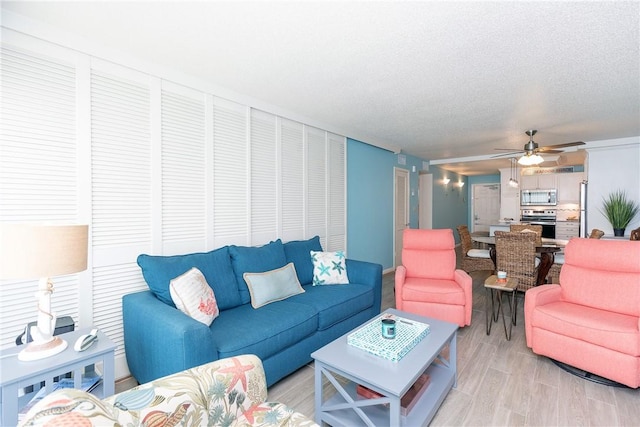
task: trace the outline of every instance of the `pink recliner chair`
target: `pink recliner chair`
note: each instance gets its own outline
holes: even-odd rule
[[[565,261],[560,273],[559,284],[542,285],[528,290],[525,296],[525,329],[527,346],[536,353],[585,371],[634,388],[640,387],[640,243],[631,241],[584,239],[575,238],[570,240],[565,249]]]
[[[472,278],[464,271],[456,268],[455,242],[452,229],[405,229],[403,236],[402,265],[396,268],[395,279],[395,286],[396,308],[405,311],[454,323],[462,327],[471,323],[472,303]]]

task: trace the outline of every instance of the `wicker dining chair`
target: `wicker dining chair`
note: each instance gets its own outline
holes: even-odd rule
[[[542,232],[543,228],[542,225],[518,224],[510,224],[510,232],[535,232],[537,237],[536,242],[537,246],[542,246]]]
[[[496,264],[497,270],[507,272],[508,277],[514,278],[518,280],[517,290],[524,292],[536,285],[538,273],[539,260],[536,256],[537,237],[535,233],[519,232],[509,232],[495,231],[496,247]]]
[[[462,252],[462,262],[461,269],[468,273],[485,270],[495,271],[495,266],[490,257],[489,249],[484,249],[474,248],[470,233],[466,225],[460,225],[456,227],[461,240]]]

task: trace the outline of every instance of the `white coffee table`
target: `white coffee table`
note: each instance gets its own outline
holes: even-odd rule
[[[333,426],[343,425],[418,426],[428,424],[451,388],[456,386],[457,377],[456,352],[457,325],[392,309],[388,309],[384,312],[430,325],[430,333],[397,363],[359,349],[346,343],[349,332],[311,354],[315,361],[315,406],[316,422],[321,425],[325,422]],[[430,384],[413,409],[405,416],[401,414],[400,399],[425,370],[430,376]],[[363,399],[356,394],[356,384],[360,384],[383,395],[380,399]],[[323,378],[327,379],[337,391],[334,395],[325,399],[323,387]],[[349,380],[346,384],[335,376]],[[448,354],[441,354],[448,345]]]

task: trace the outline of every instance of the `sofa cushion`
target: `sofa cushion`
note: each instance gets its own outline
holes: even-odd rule
[[[213,290],[220,310],[231,308],[241,304],[241,299],[228,248],[227,246],[205,253],[195,253],[183,255],[167,256],[154,256],[143,254],[138,256],[137,262],[150,289],[158,299],[171,306],[175,306],[171,298],[169,287],[170,280],[188,271],[193,267],[198,268],[203,274],[207,282]]]
[[[309,306],[292,302],[288,299],[263,306],[256,310],[249,304],[245,304],[224,312],[210,327],[213,339],[217,346],[219,358],[229,357],[240,354],[256,354],[262,361],[285,349],[298,343],[305,338],[313,334],[317,329],[317,313],[309,308]]]
[[[349,280],[347,274],[345,256],[343,251],[331,252],[325,252],[311,251],[310,254],[313,265],[313,285],[349,284]]]
[[[307,305],[311,307],[313,311],[317,311],[318,315],[318,330],[324,330],[352,316],[365,310],[373,305],[374,301],[374,290],[372,287],[359,284],[349,284],[349,286],[304,286],[306,292],[292,297],[288,301]]]
[[[294,295],[305,292],[299,283],[295,268],[293,263],[288,263],[285,267],[261,273],[245,273],[243,277],[249,288],[251,299],[251,305],[256,309],[273,302],[282,300]]]
[[[243,277],[244,273],[258,273],[273,270],[282,267],[287,263],[283,245],[280,238],[265,245],[257,247],[236,246],[234,245],[229,246],[229,251],[231,258],[231,263],[236,276],[236,280],[242,304],[247,304],[251,301],[249,290]]]
[[[627,315],[562,301],[537,306],[533,312],[530,320],[532,327],[544,329],[561,335],[567,336],[637,357],[640,356],[640,333],[638,329],[638,317]]]
[[[173,301],[178,309],[192,318],[208,326],[219,315],[219,311],[213,291],[200,271],[194,267],[185,273],[170,281],[170,293]]]
[[[310,251],[323,251],[319,236],[316,236],[308,240],[292,241],[283,244],[287,263],[293,262],[300,282],[303,285],[312,283],[313,277],[313,264],[310,257]]]

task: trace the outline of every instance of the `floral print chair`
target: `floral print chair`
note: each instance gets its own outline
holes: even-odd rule
[[[267,395],[266,380],[261,360],[256,355],[242,355],[212,362],[150,382],[101,400],[89,393],[75,389],[59,389],[45,397],[28,412],[23,419],[21,426],[44,425],[53,427],[58,426],[162,426],[166,427],[177,426],[317,426],[312,420],[280,403],[265,402]]]

